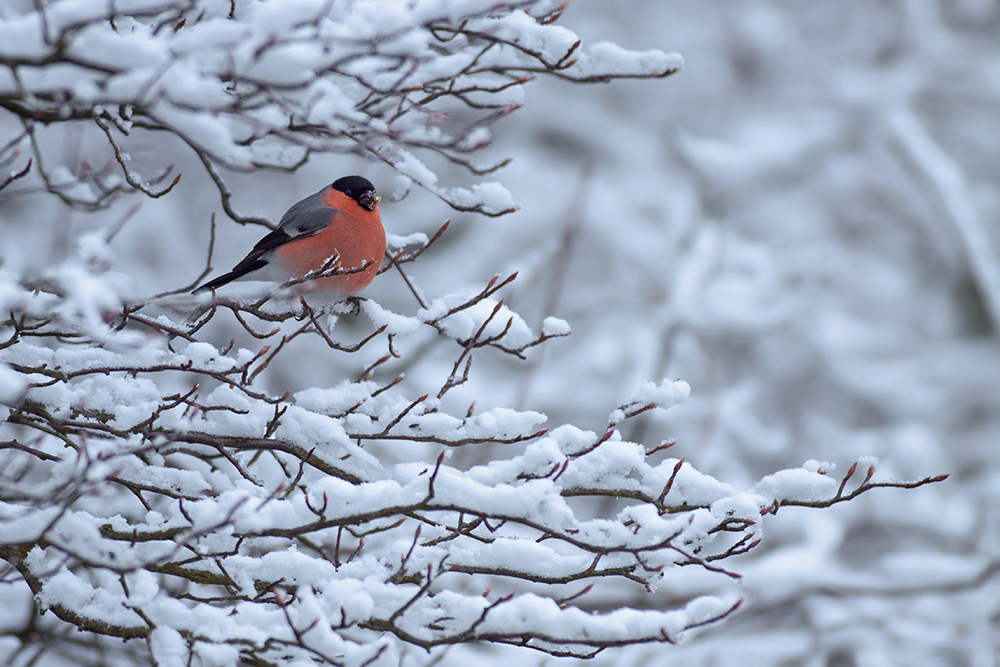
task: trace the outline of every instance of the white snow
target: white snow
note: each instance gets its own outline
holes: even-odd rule
[[[417,331],[422,325],[421,321],[414,317],[392,312],[371,300],[365,300],[362,304],[362,308],[375,327],[386,327],[385,334],[404,335]]]
[[[102,133],[90,122],[34,124],[40,155],[25,137],[20,119],[0,112],[0,164],[11,175],[33,158],[31,172],[0,191],[4,230],[0,244],[0,417],[21,420],[2,425],[0,526],[4,545],[45,541],[26,561],[44,585],[34,600],[26,586],[0,586],[0,607],[23,619],[35,603],[133,627],[157,626],[147,641],[159,665],[224,665],[287,641],[260,659],[307,665],[321,652],[336,664],[518,664],[543,658],[520,648],[459,646],[425,653],[356,624],[389,619],[416,594],[427,571],[442,575],[395,623],[420,637],[468,629],[486,607],[509,593],[475,632],[547,632],[533,645],[583,653],[589,641],[667,635],[685,646],[647,645],[603,652],[587,664],[990,664],[995,652],[996,462],[998,428],[997,253],[998,54],[989,3],[869,5],[759,2],[736,6],[575,2],[554,26],[534,20],[557,1],[505,13],[494,0],[196,1],[188,9],[158,0],[115,0],[113,7],[136,15],[107,22],[108,2],[45,2],[47,36],[69,27],[64,50],[79,62],[46,65],[53,51],[31,2],[0,7],[0,59],[31,63],[0,67],[0,94],[54,111],[121,114],[123,160],[145,181],[172,164],[185,178],[167,198],[146,200],[109,244],[104,238],[136,198],[112,197],[108,210],[70,209],[42,191],[41,164],[62,196],[90,201],[125,180]],[[449,217],[456,223],[408,272],[429,307],[421,311],[395,270],[374,280],[356,318],[346,308],[323,320],[344,343],[387,327],[358,355],[336,353],[310,334],[290,341],[246,389],[237,369],[308,322],[250,323],[273,337],[255,340],[224,309],[190,341],[137,324],[116,328],[122,309],[149,295],[180,287],[204,269],[209,215],[217,212],[215,269],[232,267],[263,232],[226,221],[217,191],[188,146],[211,152],[239,210],[275,220],[290,204],[341,174],[363,173],[384,193],[401,170],[400,200],[381,205],[391,248],[417,247]],[[465,25],[561,61],[566,78],[663,73],[689,62],[677,77],[588,88],[557,84],[546,73],[495,94],[472,90],[466,99],[515,113],[460,140],[475,165],[513,156],[509,168],[474,177],[422,145],[448,144],[478,112],[455,101],[395,115],[397,99],[362,107],[373,89],[403,82],[414,101],[462,70],[454,85],[476,88],[511,82],[490,69],[538,64],[508,44],[488,49],[464,35],[443,41],[418,26],[428,21]],[[468,382],[434,400],[462,347],[496,309],[484,338],[510,327],[505,346],[575,332],[532,351],[527,362],[478,348]],[[142,569],[191,558],[199,577],[229,576],[247,600],[213,604],[174,598],[179,578]],[[946,483],[911,490],[879,489],[826,510],[771,505],[830,500],[854,461],[848,494],[875,468],[873,482],[954,473]],[[521,578],[578,576],[595,562],[594,546],[615,548],[593,567],[627,570],[633,579],[589,577],[550,589]],[[440,320],[445,338],[426,325],[477,294],[491,277],[520,269],[519,279],[488,299]],[[703,642],[682,629],[724,611],[743,595],[746,622],[715,627]],[[739,583],[688,560],[716,555],[740,539],[761,547],[715,564],[743,575]],[[194,322],[162,301],[149,320],[182,330]],[[68,443],[48,434],[46,421],[94,426]],[[57,337],[16,330],[10,318],[40,319]],[[357,382],[385,351],[387,333],[400,353]],[[28,655],[16,643],[0,642],[0,663]],[[526,438],[544,426],[553,428],[539,438],[502,445],[478,440]],[[191,595],[220,595],[223,587],[195,582]],[[312,547],[281,532],[306,526]],[[288,128],[310,122],[324,131],[307,137]],[[183,136],[142,129],[152,118]],[[497,213],[521,208],[497,220],[447,206]],[[662,408],[626,421],[626,413],[652,403]],[[295,653],[295,625],[311,649]],[[360,520],[365,540],[339,525]],[[595,587],[563,608],[555,600]],[[268,451],[241,449],[268,436]],[[59,661],[54,651],[40,655],[39,667]],[[294,177],[282,172],[310,153]],[[476,525],[471,509],[492,515]]]

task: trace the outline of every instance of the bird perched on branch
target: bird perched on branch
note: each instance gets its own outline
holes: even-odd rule
[[[283,216],[278,227],[259,241],[245,258],[229,272],[198,287],[194,293],[212,290],[238,279],[272,281],[284,284],[292,282],[299,291],[318,296],[327,301],[336,301],[353,295],[365,288],[377,274],[385,251],[386,241],[378,207],[380,198],[370,180],[354,175],[338,179],[329,186],[293,205]]]

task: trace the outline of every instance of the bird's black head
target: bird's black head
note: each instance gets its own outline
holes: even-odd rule
[[[368,211],[373,211],[381,198],[376,194],[374,185],[364,177],[353,175],[340,178],[333,183],[332,187],[337,190],[344,193]]]

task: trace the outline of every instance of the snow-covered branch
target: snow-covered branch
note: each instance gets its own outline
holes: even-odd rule
[[[261,220],[236,213],[219,167],[241,171],[263,168],[294,171],[316,153],[356,153],[389,163],[407,180],[435,193],[457,210],[499,215],[516,208],[510,194],[498,183],[480,183],[468,189],[442,187],[428,160],[442,158],[483,176],[508,162],[480,164],[473,156],[491,142],[489,124],[520,107],[524,100],[523,84],[538,75],[552,75],[580,83],[667,76],[681,68],[680,56],[654,51],[632,53],[606,42],[586,48],[574,33],[554,24],[564,7],[532,13],[536,2],[488,0],[332,3],[327,0],[305,0],[293,3],[139,0],[112,3],[63,1],[36,5],[38,10],[0,15],[0,107],[21,120],[21,139],[5,148],[1,158],[27,144],[45,188],[76,208],[102,208],[117,194],[129,188],[160,197],[176,184],[179,174],[164,186],[173,166],[157,165],[155,174],[137,174],[122,146],[133,133],[170,133],[198,153],[219,189],[227,214],[243,223]],[[125,183],[109,169],[75,171],[77,165],[53,166],[38,140],[45,127],[72,121],[96,124],[111,147]]]
[[[494,278],[424,291],[409,270],[447,231],[391,238],[384,270],[398,273],[412,295],[405,308],[358,297],[321,309],[295,289],[297,283],[372,267],[341,268],[334,256],[315,272],[261,293],[189,295],[190,287],[139,299],[112,266],[118,225],[72,235],[76,252],[41,269],[0,261],[0,581],[5,608],[20,605],[0,627],[0,637],[63,652],[82,665],[400,665],[411,647],[431,650],[476,641],[527,647],[553,655],[590,657],[609,648],[645,643],[676,644],[734,615],[743,603],[732,558],[756,550],[780,507],[826,508],[880,488],[910,489],[944,480],[944,475],[911,481],[877,480],[874,460],[860,459],[838,480],[825,462],[773,473],[754,484],[730,484],[669,453],[673,440],[646,446],[623,428],[687,399],[691,388],[681,380],[643,383],[591,431],[528,409],[457,404],[493,358],[508,359],[513,373],[543,345],[566,343],[570,324],[546,311],[532,325],[505,301],[519,274],[498,266]],[[182,176],[172,164],[141,164],[128,154],[136,135],[163,138],[193,152],[221,209],[238,222],[272,225],[264,218],[239,212],[226,170],[295,170],[319,153],[354,153],[382,161],[458,210],[499,216],[515,207],[509,193],[496,182],[461,188],[440,185],[432,161],[458,163],[475,175],[491,173],[506,162],[480,163],[476,155],[490,142],[489,125],[522,105],[525,82],[538,75],[582,83],[668,76],[680,67],[680,58],[657,51],[635,53],[604,42],[586,47],[573,32],[555,25],[565,6],[500,0],[221,1],[217,0],[56,0],[0,9],[0,113],[10,136],[0,139],[0,204],[42,189],[67,208],[95,212],[131,190],[168,202]],[[47,133],[68,124],[93,135],[108,154],[104,163],[59,164]],[[660,609],[597,594],[603,585],[643,596],[672,577],[690,573],[722,583],[717,591],[681,590]],[[321,381],[302,384],[294,365],[316,365]],[[209,271],[216,238],[214,217],[205,272]]]
[[[453,416],[440,397],[467,378],[474,349],[520,357],[528,348],[569,331],[561,321],[549,320],[539,335],[492,296],[515,278],[494,279],[481,290],[433,299],[413,317],[393,313],[366,299],[321,314],[295,299],[224,299],[216,297],[183,320],[149,313],[157,303],[125,304],[110,295],[84,300],[72,284],[107,281],[100,265],[77,265],[74,260],[32,285],[4,273],[3,400],[8,439],[0,445],[0,554],[46,611],[96,637],[143,638],[155,660],[175,650],[194,657],[230,651],[235,659],[316,664],[394,659],[398,647],[384,638],[428,648],[478,640],[530,647],[556,655],[590,656],[610,647],[647,642],[675,642],[736,612],[739,596],[694,597],[672,610],[619,610],[593,615],[586,594],[595,581],[621,579],[651,590],[671,568],[694,567],[727,578],[740,578],[722,563],[762,542],[762,518],[782,505],[827,506],[879,486],[910,487],[930,482],[871,482],[874,464],[860,487],[846,493],[853,466],[839,486],[822,469],[781,472],[744,491],[701,473],[686,462],[622,439],[617,428],[630,418],[683,401],[690,391],[685,382],[647,383],[611,414],[602,435],[567,425],[548,430],[540,413],[499,408]],[[282,352],[304,335],[321,339],[331,354],[351,354],[385,344],[389,361],[399,357],[392,340],[423,333],[454,349],[456,360],[436,399],[411,395],[399,378],[370,368],[360,380],[275,395],[259,383]],[[263,348],[218,347],[202,337],[210,319],[231,315]],[[465,468],[447,465],[443,449],[504,445],[492,462]],[[334,324],[363,311],[370,327],[355,344],[339,342]],[[374,454],[403,445],[440,451],[433,464]],[[587,501],[614,497],[624,504],[613,517],[587,517]],[[562,602],[523,586],[587,586]]]

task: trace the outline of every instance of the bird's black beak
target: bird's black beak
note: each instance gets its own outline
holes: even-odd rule
[[[381,199],[382,198],[372,190],[368,190],[361,194],[358,200],[359,204],[368,211],[373,211]]]

